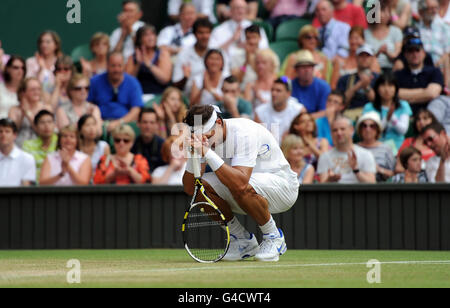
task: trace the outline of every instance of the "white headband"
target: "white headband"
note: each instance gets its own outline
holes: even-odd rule
[[[210,118],[204,125],[196,126],[194,123],[194,132],[195,132],[201,129],[202,133],[202,134],[206,134],[210,132],[214,127],[218,118],[218,113],[222,113],[221,112],[218,106],[211,105],[214,107],[214,110],[211,117]]]

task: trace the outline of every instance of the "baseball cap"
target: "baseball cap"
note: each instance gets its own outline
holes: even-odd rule
[[[421,48],[423,47],[423,43],[421,39],[419,38],[410,38],[412,39],[408,39],[405,43],[405,49],[411,48],[413,47],[417,48]]]
[[[361,55],[359,54],[366,53],[370,55],[370,56],[374,56],[373,50],[372,49],[369,45],[365,44],[363,45],[359,48],[357,50],[356,55]]]
[[[406,27],[403,33],[404,37],[407,38],[419,38],[421,37],[420,32],[417,28],[412,26],[407,26],[409,27]]]

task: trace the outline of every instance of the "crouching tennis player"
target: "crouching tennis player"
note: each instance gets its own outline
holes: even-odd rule
[[[203,105],[191,107],[184,122],[190,128],[197,132],[189,137],[191,145],[202,158],[202,178],[207,194],[221,210],[228,222],[231,235],[230,249],[223,259],[229,261],[238,261],[253,257],[259,261],[278,261],[280,256],[286,252],[287,248],[282,230],[278,229],[272,215],[288,211],[297,200],[299,191],[299,184],[296,173],[292,171],[280,148],[278,143],[271,133],[263,126],[247,119],[236,119],[222,120],[218,108]],[[263,233],[263,241],[259,246],[255,235],[248,232],[240,223],[233,213],[248,215],[254,219]],[[194,173],[191,159],[189,159],[183,181],[185,192],[193,197],[194,191]],[[205,173],[207,163],[213,172]]]

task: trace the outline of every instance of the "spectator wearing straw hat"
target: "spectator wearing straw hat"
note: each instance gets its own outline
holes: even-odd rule
[[[319,118],[325,116],[326,102],[331,90],[330,86],[325,81],[318,78],[314,77],[314,67],[317,65],[311,52],[306,50],[303,50],[299,52],[295,67],[297,76],[297,78],[292,81],[292,96],[298,99],[299,102],[304,105],[308,112],[312,114],[315,118]]]

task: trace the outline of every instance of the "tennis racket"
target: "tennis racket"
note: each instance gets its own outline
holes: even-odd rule
[[[200,162],[199,158],[189,158],[193,160],[193,168],[195,180],[195,190],[193,198],[188,209],[185,214],[182,229],[185,248],[190,256],[196,261],[200,263],[215,263],[220,261],[228,251],[230,243],[230,232],[225,217],[211,199],[207,195],[201,179]],[[198,196],[203,195],[206,202],[196,202]]]

